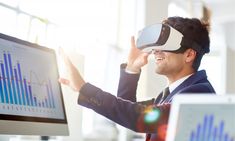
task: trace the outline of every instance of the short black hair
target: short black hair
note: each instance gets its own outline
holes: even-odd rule
[[[177,17],[170,17],[163,21],[163,23],[170,25],[172,27],[182,33],[185,38],[192,40],[198,44],[201,48],[204,51],[202,52],[197,52],[196,58],[193,63],[193,67],[195,71],[199,68],[201,61],[202,58],[205,53],[209,53],[210,51],[210,47],[209,28],[209,24],[207,23],[205,23],[196,18],[187,18],[179,17],[175,16]],[[185,51],[189,48],[192,48],[189,46],[181,46],[180,51],[180,52],[184,52]]]

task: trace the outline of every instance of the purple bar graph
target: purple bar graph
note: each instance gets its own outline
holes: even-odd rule
[[[234,141],[234,138],[230,136],[229,135],[226,131],[225,133],[225,124],[223,120],[220,120],[219,125],[217,126],[214,125],[214,115],[205,115],[202,123],[198,123],[196,129],[196,130],[191,131],[190,136],[190,137],[189,141]]]

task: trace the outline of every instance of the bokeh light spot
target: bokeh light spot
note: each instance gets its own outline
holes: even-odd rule
[[[148,110],[145,115],[144,119],[145,123],[152,123],[158,120],[160,116],[160,111],[157,109],[155,109],[151,108],[153,109]]]

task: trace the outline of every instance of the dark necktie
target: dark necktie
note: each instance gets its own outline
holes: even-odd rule
[[[170,87],[166,87],[163,91],[162,98],[161,97],[161,102],[159,103],[162,103],[167,97],[170,93],[169,88]]]
[[[155,104],[162,104],[163,102],[167,97],[170,93],[169,88],[170,87],[166,87],[162,92],[162,97],[161,95],[158,96],[154,103]],[[155,137],[158,135],[154,134],[149,134],[151,133],[147,134],[146,135],[146,140],[144,141],[150,141],[151,140],[151,136],[153,136],[153,139],[155,135]],[[161,98],[159,97],[161,96]]]

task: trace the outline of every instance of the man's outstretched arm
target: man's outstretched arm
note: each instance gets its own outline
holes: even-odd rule
[[[159,128],[166,127],[168,120],[170,105],[163,105],[159,106],[155,105],[147,106],[140,103],[134,102],[117,97],[113,96],[113,95],[102,90],[88,83],[87,83],[81,88],[78,100],[78,104],[91,109],[98,113],[119,124],[125,127],[137,132],[148,133],[157,133],[159,129]]]

